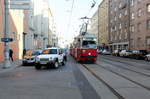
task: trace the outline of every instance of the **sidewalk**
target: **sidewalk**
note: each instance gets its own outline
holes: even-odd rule
[[[4,68],[4,62],[0,62],[0,73],[6,72],[16,68],[20,66],[21,66],[22,62],[22,61],[17,59],[17,60],[12,61],[14,62],[10,61],[11,67],[9,68],[4,69],[3,66]]]

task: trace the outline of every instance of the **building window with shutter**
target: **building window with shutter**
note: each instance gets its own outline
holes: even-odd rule
[[[147,22],[147,28],[150,29],[150,18]]]
[[[147,12],[150,12],[150,4],[147,4]]]

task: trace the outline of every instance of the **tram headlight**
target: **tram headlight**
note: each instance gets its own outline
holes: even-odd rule
[[[91,55],[91,53],[88,53],[88,55]]]
[[[82,53],[85,53],[85,50],[82,50]]]

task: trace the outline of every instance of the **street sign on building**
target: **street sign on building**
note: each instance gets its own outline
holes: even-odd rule
[[[14,40],[11,38],[1,38],[1,41],[4,42],[12,42]]]
[[[32,1],[28,0],[10,0],[9,4],[9,8],[12,9],[16,9],[25,10],[29,10],[30,8],[30,2]]]

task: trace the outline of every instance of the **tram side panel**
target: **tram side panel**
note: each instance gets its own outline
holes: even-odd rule
[[[76,59],[78,61],[80,61],[84,62],[89,61],[96,62],[97,58],[97,50],[95,49],[77,49],[77,54],[78,52]]]

